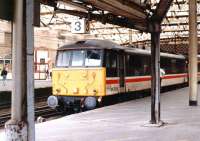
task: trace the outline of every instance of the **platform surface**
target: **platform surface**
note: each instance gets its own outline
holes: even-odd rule
[[[146,125],[150,119],[150,108],[151,102],[149,97],[144,98],[118,104],[81,113],[68,116],[58,119],[42,123],[36,125],[36,141],[200,141],[200,106],[192,107],[188,106],[188,88],[183,88],[181,89],[161,94],[161,120],[167,123],[161,127],[144,127],[145,123]],[[0,139],[3,139],[4,133],[5,132],[1,132]],[[199,89],[200,92],[200,86]]]
[[[12,87],[12,82],[14,82],[10,79],[7,79],[4,83],[2,79],[0,79],[0,92],[3,91],[11,91]],[[51,81],[51,79],[47,79],[49,80],[35,80],[34,82],[35,88],[42,88],[51,87],[52,86]]]

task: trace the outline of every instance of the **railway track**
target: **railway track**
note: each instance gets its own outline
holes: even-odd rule
[[[35,112],[35,116],[36,118],[40,116],[45,117],[43,118],[48,118],[54,116],[60,115],[60,113],[53,109],[47,106],[42,106],[44,107],[40,107],[36,108]]]
[[[41,100],[38,101],[41,101],[36,103],[35,114],[35,120],[40,116],[44,118],[48,118],[47,119],[51,117],[55,117],[61,115],[61,113],[60,113],[55,110],[51,108],[46,105],[46,100],[45,102]],[[10,106],[6,105],[5,105],[1,107],[0,105],[0,127],[3,127],[6,121],[8,121],[11,117],[10,110]]]
[[[0,127],[3,127],[5,123],[5,122],[9,120],[11,116],[10,112],[9,114],[6,114],[0,115]]]

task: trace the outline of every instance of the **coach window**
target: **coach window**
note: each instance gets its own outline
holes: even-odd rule
[[[143,56],[142,59],[143,57],[143,62],[142,66],[143,70],[142,68],[143,72],[142,71],[143,74],[141,75],[150,75],[150,58],[151,60],[150,56]]]
[[[117,56],[116,52],[112,51],[107,51],[106,54],[106,72],[108,77],[117,77]]]
[[[100,66],[101,64],[101,59],[102,51],[100,50],[88,50],[86,54],[85,63],[85,65],[86,67],[91,66]]]
[[[134,76],[144,75],[143,74],[143,68],[144,70],[143,66],[143,62],[142,64],[143,59],[142,56],[138,55],[134,55]]]
[[[65,67],[69,66],[70,54],[72,53],[68,51],[59,51],[57,57],[57,62],[56,63],[57,67]]]
[[[176,63],[177,73],[185,73],[186,71],[185,60],[179,59],[178,58]]]
[[[177,69],[178,69],[176,65],[177,64],[177,60],[175,59],[171,59],[171,64],[172,72],[173,74],[177,73]]]
[[[130,55],[127,54],[126,57],[126,75],[129,76],[130,76],[130,68],[131,70],[130,66],[130,62],[129,64],[130,60],[129,62],[130,58]]]
[[[73,51],[72,54],[72,62],[71,66],[75,67],[82,66],[83,66],[84,59],[85,51],[81,50],[76,50],[78,51]]]
[[[168,74],[172,73],[171,66],[171,60],[169,58],[163,57],[162,56],[160,63],[160,68],[164,69],[166,74]]]
[[[126,65],[127,67],[126,72],[127,76],[133,76],[134,74],[134,59],[133,55],[128,54],[126,57]]]

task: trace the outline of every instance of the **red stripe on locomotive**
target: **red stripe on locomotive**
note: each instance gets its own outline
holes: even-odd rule
[[[151,76],[147,77],[143,77],[137,78],[129,78],[125,80],[126,83],[139,82],[150,81],[151,80]],[[187,77],[187,74],[183,74],[179,75],[167,75],[162,78],[164,79],[172,79],[176,78]],[[111,80],[106,80],[106,84],[119,84],[119,79],[109,79]]]

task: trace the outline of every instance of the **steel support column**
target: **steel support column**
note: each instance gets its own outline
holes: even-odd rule
[[[198,71],[197,64],[197,48],[198,46],[197,39],[198,41],[197,36],[197,4],[196,0],[189,0],[189,105],[192,106],[196,106],[197,104],[197,71]]]
[[[33,54],[33,27],[32,16],[33,12],[32,8],[33,8],[32,0],[15,0],[15,8],[13,23],[13,50],[12,54],[13,64],[12,66],[13,70],[13,82],[12,97],[12,101],[11,120],[7,122],[5,126],[6,134],[6,141],[14,141],[12,140],[21,141],[34,141],[34,132],[31,130],[34,130],[34,114],[31,113],[34,112],[33,102],[33,62],[31,61]],[[27,103],[27,99],[30,100]]]
[[[132,29],[129,29],[129,44],[132,45],[132,36],[133,32]]]
[[[23,70],[24,66],[23,53],[23,0],[17,0],[15,1],[14,10],[13,28],[13,32],[12,36],[13,40],[12,46],[13,44],[12,53],[12,61],[13,59],[12,68],[13,83],[12,94],[11,115],[11,120],[6,123],[5,125],[6,135],[6,139],[7,141],[18,140],[26,140],[27,138],[27,124],[25,120],[23,120],[23,112],[24,102],[21,101],[24,99],[24,79],[23,74],[24,74]]]
[[[32,0],[26,0],[26,36],[25,34],[26,38],[26,64],[27,68],[26,72],[27,80],[26,87],[27,85],[26,93],[27,91],[27,118],[28,136],[28,141],[35,141],[35,124],[34,105],[34,28],[33,30],[34,16],[33,12],[34,10],[34,1]]]
[[[162,123],[160,119],[160,24],[158,23],[153,23],[152,26],[153,32],[152,30],[151,37],[151,77],[152,75],[151,80],[151,119],[150,123],[153,124],[162,125]]]

